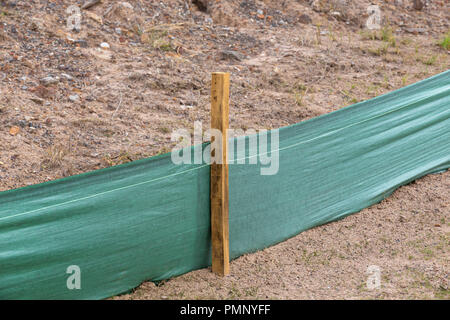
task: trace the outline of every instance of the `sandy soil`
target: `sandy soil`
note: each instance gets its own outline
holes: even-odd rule
[[[429,175],[397,190],[393,195],[380,203],[342,220],[308,230],[286,241],[261,251],[243,256],[231,262],[231,275],[224,278],[216,276],[209,268],[195,271],[158,284],[146,282],[129,294],[118,296],[113,299],[450,299],[449,281],[450,259],[449,249],[450,233],[450,204],[448,192],[450,188],[450,170],[440,174]],[[380,270],[380,287],[372,289],[367,288],[368,266],[378,266]]]
[[[2,0],[0,4],[0,191],[16,188],[135,160],[169,151],[174,144],[170,138],[172,130],[183,128],[193,129],[194,121],[203,121],[203,129],[209,126],[210,73],[214,71],[231,72],[230,127],[245,129],[275,128],[299,122],[396,89],[447,70],[450,64],[448,47],[441,45],[445,36],[449,37],[450,5],[447,1],[429,1],[420,11],[412,8],[411,1],[281,0],[201,0],[207,7],[200,7],[187,0],[131,0],[127,2],[107,0],[83,11],[80,31],[67,30],[68,5],[82,5],[84,0],[36,1]],[[447,277],[448,259],[436,249],[448,254],[448,191],[449,173],[425,178],[405,188],[381,204],[340,222],[306,232],[295,238],[262,252],[240,258],[233,263],[233,276],[219,281],[206,270],[194,272],[155,288],[147,283],[133,294],[133,298],[190,297],[194,298],[221,297],[295,298],[300,297],[368,297],[448,297]],[[363,283],[367,264],[380,264],[385,280],[381,291],[365,292]],[[364,26],[368,18],[367,7],[372,3],[379,5],[382,15],[381,30],[371,31]],[[333,239],[333,250],[323,244],[326,238],[323,232]],[[416,246],[403,244],[411,241],[420,241]],[[403,226],[404,234],[396,231],[398,226]],[[101,48],[102,41],[108,43],[109,48]],[[334,242],[339,234],[343,240]]]

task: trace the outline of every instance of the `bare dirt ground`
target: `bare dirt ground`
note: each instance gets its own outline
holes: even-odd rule
[[[67,22],[74,13],[65,11],[71,5],[81,6],[86,1],[50,0],[19,1],[1,0],[0,9],[0,191],[16,188],[135,160],[169,151],[174,144],[170,139],[172,130],[183,128],[193,129],[194,121],[202,121],[204,129],[209,126],[210,72],[225,71],[232,74],[230,127],[246,129],[276,128],[298,122],[388,92],[447,70],[449,66],[450,8],[448,1],[427,1],[421,10],[414,9],[410,1],[285,0],[281,1],[240,0],[216,1],[167,0],[163,1],[140,0],[120,1],[104,0],[89,8],[81,10],[80,31],[68,30]],[[411,201],[423,215],[428,204],[414,201],[426,195],[438,176],[441,184],[448,186],[448,174],[424,178],[418,185],[422,188]],[[379,5],[382,19],[380,30],[372,31],[365,27],[369,14],[366,9],[372,3]],[[383,230],[397,228],[397,220],[387,219],[379,222]],[[440,254],[425,261],[433,261],[440,270],[448,266]],[[351,246],[366,240],[365,234],[352,234]],[[433,289],[427,290],[418,285],[417,298],[424,292],[440,292],[432,283]],[[440,204],[448,204],[449,196],[442,189]],[[412,254],[412,261],[420,264],[423,257]],[[395,240],[396,232],[386,236],[389,243]],[[322,276],[317,274],[302,281],[313,281]],[[357,218],[351,217],[332,226],[344,224]],[[364,228],[373,228],[372,221],[368,221]],[[316,235],[317,228],[304,234]],[[351,267],[343,263],[343,271]],[[444,296],[449,290],[444,284]]]

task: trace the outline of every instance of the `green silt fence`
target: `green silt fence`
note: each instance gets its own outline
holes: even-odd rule
[[[0,193],[0,299],[101,299],[130,290],[144,281],[167,279],[210,264],[210,180],[208,164],[174,165],[169,154],[155,157],[54,181]],[[382,200],[400,186],[427,174],[450,168],[450,70],[433,77],[385,95],[303,122],[279,129],[279,145],[276,151],[279,156],[278,173],[273,175],[261,175],[262,164],[229,164],[230,198],[230,250],[232,258],[275,244],[312,227],[342,218]],[[81,272],[81,289],[68,289],[68,266],[77,266]],[[235,143],[249,137],[235,138]]]

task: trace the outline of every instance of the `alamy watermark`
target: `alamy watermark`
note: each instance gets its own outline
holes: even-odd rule
[[[226,133],[228,156],[226,160],[228,164],[261,164],[260,175],[275,175],[279,169],[279,130],[259,130],[249,129],[245,131],[241,129],[227,129]],[[216,129],[209,129],[203,132],[202,122],[196,121],[194,127],[193,142],[189,129],[178,129],[172,132],[171,140],[178,143],[172,150],[171,157],[173,164],[200,164],[204,163],[211,164],[223,164],[223,145],[222,147],[223,136],[221,131]],[[210,145],[203,150],[201,147],[191,148],[192,145],[200,146],[203,142],[211,141]]]
[[[66,284],[67,288],[70,290],[78,289],[77,290],[81,289],[81,270],[79,266],[77,265],[71,265],[67,267],[66,272],[66,273],[70,275],[67,279]]]
[[[366,281],[367,288],[370,290],[379,289],[381,286],[381,270],[379,266],[375,265],[371,265],[367,267],[366,273],[369,275]]]

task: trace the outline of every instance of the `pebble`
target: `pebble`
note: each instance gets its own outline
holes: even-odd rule
[[[44,102],[44,100],[38,97],[32,97],[29,99],[37,104],[42,105]]]
[[[65,73],[62,73],[61,76],[62,77],[70,81],[74,80],[72,79],[74,78],[70,75]]]
[[[221,59],[224,60],[235,60],[240,61],[244,59],[246,57],[240,53],[235,51],[229,50],[223,50],[221,53]]]
[[[128,2],[123,2],[119,3],[124,7],[132,10],[134,9],[132,5]]]
[[[189,109],[193,109],[195,107],[192,105],[186,105],[182,104],[181,106],[180,104],[180,108],[183,110]]]
[[[58,77],[46,76],[48,77],[45,77],[41,79],[40,80],[43,85],[47,86],[58,83],[59,79]]]
[[[84,48],[88,47],[87,41],[82,39],[78,40],[77,40],[74,42],[80,46],[80,47]]]
[[[302,14],[299,18],[299,22],[303,24],[311,24],[312,22],[312,20],[310,16],[306,14]]]
[[[122,33],[122,32],[121,28],[115,28],[115,33],[121,35]]]
[[[101,48],[105,49],[109,49],[110,47],[110,45],[108,43],[104,42],[103,41],[100,45]]]
[[[79,96],[77,95],[70,95],[69,98],[70,101],[75,102],[79,101]]]
[[[404,30],[409,33],[425,33],[426,31],[426,29],[424,28],[405,28]]]

